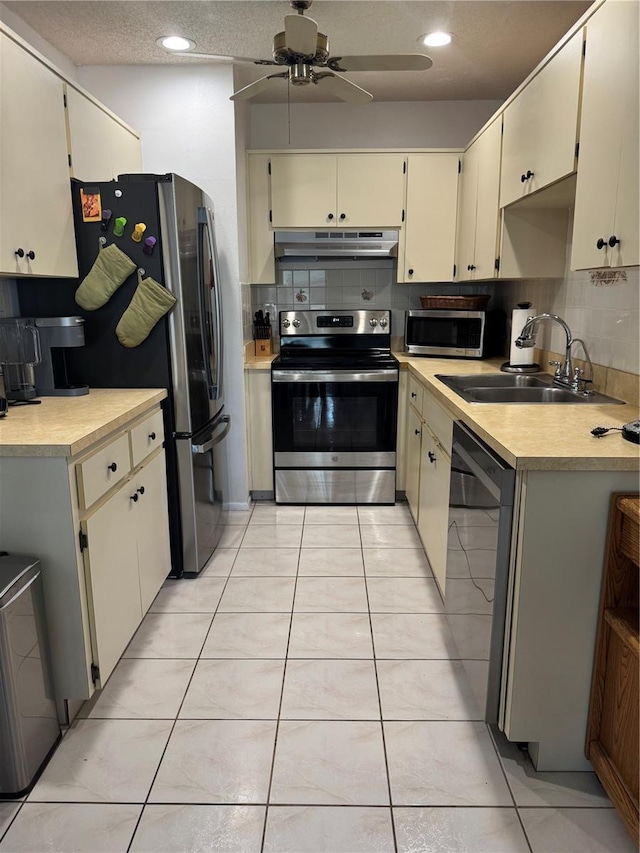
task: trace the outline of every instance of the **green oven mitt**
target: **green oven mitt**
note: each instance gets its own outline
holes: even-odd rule
[[[136,267],[134,262],[113,243],[100,251],[93,266],[76,291],[75,296],[76,303],[86,310],[91,311],[96,310],[104,305],[123,282],[132,274]]]
[[[129,305],[120,320],[116,328],[116,334],[121,344],[128,348],[137,346],[144,341],[158,321],[163,316],[174,306],[177,300],[169,291],[153,279],[149,277],[140,282]]]

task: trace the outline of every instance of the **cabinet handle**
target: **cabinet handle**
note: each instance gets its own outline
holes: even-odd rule
[[[534,176],[534,173],[530,170],[529,169],[526,173],[521,175],[521,182],[523,183],[529,180],[530,178]]]
[[[434,463],[436,461],[436,457],[434,453],[430,451],[428,452],[428,456],[430,463]]]
[[[476,269],[476,266],[472,264],[471,264],[467,266],[467,270],[470,271],[472,271]]]
[[[411,398],[414,399],[418,396],[417,395],[416,392],[411,392]]]
[[[414,274],[414,270],[412,268],[407,270],[408,274],[408,275],[412,275]]]
[[[17,257],[22,258],[25,256],[25,253],[23,249],[22,248],[18,248],[14,253]]]
[[[157,436],[155,432],[153,432],[149,434],[148,437],[151,441],[155,441]]]
[[[26,253],[26,257],[31,260],[35,260],[35,256],[36,257],[34,250],[30,250]]]
[[[416,428],[414,431],[415,435],[420,435],[421,433],[421,431],[420,430]]]
[[[598,250],[602,250],[605,246],[606,242],[603,238],[599,238],[596,243],[596,245]]]
[[[134,494],[130,496],[130,500],[134,501],[132,502],[137,502],[139,498],[139,494],[135,493]]]
[[[340,218],[341,221],[347,218],[345,213],[341,213],[339,218]]]
[[[329,213],[327,217],[329,221],[334,219],[334,215],[333,213]]]
[[[609,247],[614,248],[616,244],[620,244],[620,240],[614,235],[613,235],[609,237],[608,243]]]
[[[110,470],[115,473],[117,470],[117,464],[114,462],[107,466],[108,471],[109,470]]]
[[[140,495],[144,495],[145,491],[145,488],[146,487],[142,486],[138,488],[137,491]]]

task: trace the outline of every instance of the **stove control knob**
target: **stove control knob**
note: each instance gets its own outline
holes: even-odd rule
[[[300,326],[300,320],[298,319],[294,319],[293,321],[293,325],[296,329],[297,328]]]
[[[282,325],[286,328],[290,327],[291,324],[289,320],[288,319],[284,319],[282,322]]]
[[[377,326],[378,322],[376,318],[371,318],[369,321],[370,326],[374,327]]]
[[[382,328],[386,328],[388,324],[388,320],[384,317],[380,319],[380,323],[379,323]]]

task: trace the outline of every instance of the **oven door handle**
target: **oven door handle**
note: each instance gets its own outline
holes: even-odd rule
[[[326,371],[310,369],[296,369],[286,370],[278,369],[272,371],[272,382],[284,383],[299,382],[326,383],[394,382],[398,383],[398,371],[394,369],[387,369],[366,371],[366,370],[356,372],[351,370],[339,371]]]

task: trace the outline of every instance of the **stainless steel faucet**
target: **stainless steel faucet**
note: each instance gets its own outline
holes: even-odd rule
[[[593,366],[583,340],[579,338],[573,338],[570,328],[564,320],[557,315],[549,313],[542,313],[528,319],[515,343],[518,348],[526,348],[535,346],[537,329],[541,320],[551,320],[559,324],[564,330],[566,337],[565,357],[563,362],[549,361],[550,365],[555,366],[554,383],[587,396],[594,392],[586,389],[586,385],[593,382]],[[590,374],[589,378],[584,378],[584,372],[580,367],[573,368],[571,358],[572,345],[577,342],[581,344],[590,369]]]

